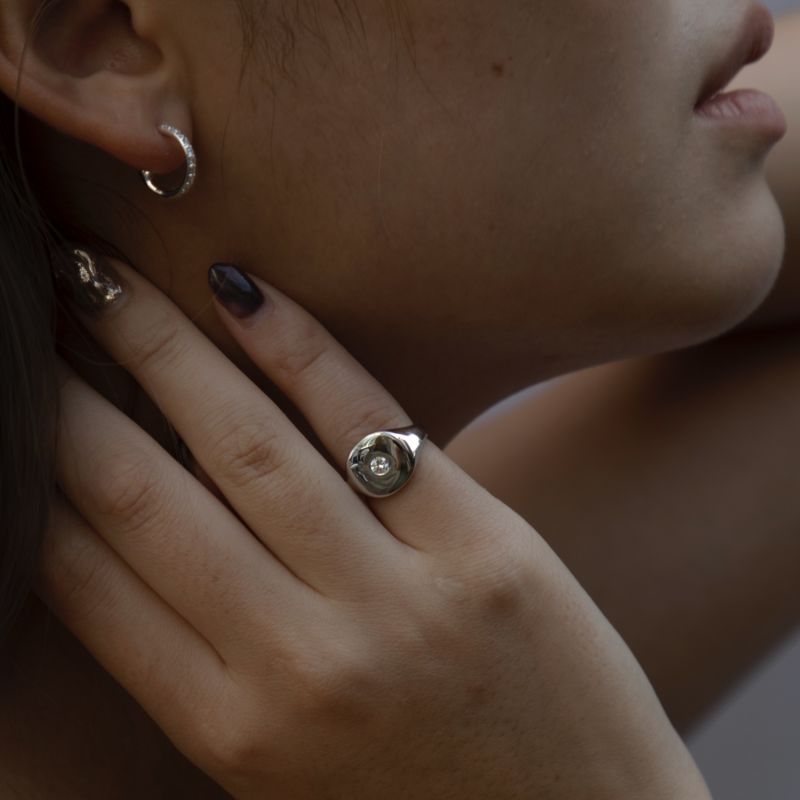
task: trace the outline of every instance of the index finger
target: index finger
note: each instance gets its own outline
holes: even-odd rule
[[[209,276],[223,300],[228,283],[228,304],[216,303],[225,325],[258,368],[269,377],[305,417],[338,464],[345,464],[351,448],[365,436],[376,431],[406,427],[414,423],[395,398],[305,309],[271,285],[230,265],[215,265]],[[413,479],[394,496],[369,500],[371,509],[396,536],[422,551],[448,550],[464,545],[476,537],[485,538],[486,528],[497,531],[500,513],[508,509],[462,470],[429,439],[423,445]],[[269,298],[269,303],[251,310],[245,298],[256,293]]]
[[[170,420],[199,463],[248,527],[291,572],[327,597],[351,597],[368,589],[375,581],[385,585],[388,575],[400,571],[412,551],[391,535],[343,483],[338,473],[286,417],[280,409],[200,332],[166,296],[129,266],[115,260],[112,265],[124,290],[120,298],[98,315],[81,313],[82,321],[113,359],[132,374]],[[108,267],[98,260],[98,268]]]

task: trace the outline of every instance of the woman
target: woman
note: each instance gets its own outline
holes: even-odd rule
[[[778,447],[732,446],[728,433],[754,423],[753,408],[771,403],[758,432],[785,431],[794,409],[776,402],[771,386],[791,378],[791,336],[734,337],[684,354],[590,370],[552,389],[536,419],[530,405],[456,435],[481,410],[518,389],[571,370],[704,342],[748,319],[773,288],[784,253],[784,223],[764,175],[764,159],[783,132],[780,121],[721,122],[707,101],[747,60],[762,55],[770,35],[762,8],[745,3],[510,3],[299,4],[74,1],[48,4],[25,54],[20,96],[27,170],[54,227],[84,248],[122,294],[97,318],[72,310],[99,345],[134,376],[91,365],[96,348],[64,314],[59,332],[63,353],[105,399],[63,369],[56,474],[69,503],[56,497],[37,586],[65,624],[61,629],[34,600],[17,623],[4,670],[2,774],[18,796],[313,797],[488,796],[706,797],[706,790],[629,651],[543,540],[550,540],[638,655],[678,724],[693,718],[742,667],[794,621],[795,606],[783,590],[796,575],[792,485],[764,480],[750,505],[731,501],[741,455],[776,472]],[[428,433],[413,480],[395,496],[361,502],[334,474],[361,435],[415,423]],[[44,238],[38,220],[10,193],[8,296],[41,298],[48,254],[23,271]],[[37,4],[15,0],[3,5],[0,83],[12,98]],[[33,458],[36,431],[47,430],[47,387],[35,388],[30,356],[17,358],[8,396],[18,405],[24,383],[40,414],[26,439],[20,426],[9,463],[47,477]],[[198,182],[174,203],[147,190],[137,171],[159,176],[183,168],[186,154],[158,129],[164,121],[186,133],[198,154]],[[137,384],[149,392],[192,450],[206,493],[145,437],[170,445],[169,433]],[[13,494],[30,483],[22,470],[8,481],[7,520],[33,534],[40,506]],[[763,605],[747,619],[730,614],[731,596],[743,586]],[[214,684],[211,658],[217,647],[240,681]],[[347,602],[333,610],[299,589],[301,581]],[[46,326],[47,312],[33,302],[13,323]],[[767,507],[782,509],[767,533],[753,524]],[[251,384],[208,344],[187,317],[253,380]],[[20,327],[15,352],[34,349],[35,340]],[[436,553],[427,572],[411,552]],[[124,254],[126,263],[101,259],[101,251]],[[65,247],[50,256],[60,273]]]

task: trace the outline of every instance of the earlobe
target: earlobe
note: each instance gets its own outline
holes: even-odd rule
[[[1,0],[0,17],[0,89],[33,116],[62,133],[104,151],[135,169],[167,174],[180,167],[185,156],[173,140],[159,132],[159,126],[167,122],[192,136],[188,100],[181,90],[179,49],[167,40],[159,41],[139,35],[135,22],[138,0],[73,0],[44,3],[39,0]],[[160,30],[153,17],[167,4],[142,2],[150,18],[146,27],[149,32]]]

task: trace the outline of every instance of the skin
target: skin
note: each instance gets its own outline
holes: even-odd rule
[[[642,794],[654,800],[709,800],[705,785],[632,654],[559,560],[525,520],[484,490],[432,443],[408,487],[394,497],[364,503],[289,421],[162,296],[132,269],[116,263],[126,292],[101,318],[84,320],[92,335],[154,393],[232,509],[204,490],[133,423],[66,369],[62,373],[58,480],[72,506],[57,499],[51,535],[47,538],[37,590],[71,630],[147,711],[182,752],[235,798],[401,799],[413,795],[468,798],[620,798]],[[406,426],[412,421],[386,392],[314,319],[274,288],[260,285],[271,301],[242,322],[224,313],[225,324],[251,358],[311,422],[328,452],[341,464],[351,447],[351,432]]]
[[[113,242],[229,353],[236,349],[209,309],[204,270],[217,259],[239,263],[286,291],[312,312],[444,442],[495,401],[548,376],[601,361],[686,345],[722,331],[753,311],[775,280],[783,249],[783,222],[762,170],[770,146],[752,133],[726,134],[700,126],[691,111],[710,66],[728,51],[750,2],[683,3],[504,3],[500,10],[477,2],[469,15],[461,2],[407,4],[413,22],[414,48],[396,45],[383,3],[362,4],[367,44],[342,45],[344,33],[333,8],[319,19],[336,56],[326,56],[312,35],[300,36],[283,73],[257,43],[243,69],[236,58],[209,58],[208,53],[241,52],[240,15],[228,0],[197,4],[131,2],[139,34],[101,2],[88,18],[67,11],[52,19],[27,62],[23,101],[37,118],[73,137],[67,140],[34,125],[47,198],[69,198],[58,210]],[[205,168],[191,197],[170,205],[145,192],[134,168],[166,171],[182,164],[182,154],[156,131],[165,118],[193,137]],[[86,47],[84,31],[92,20],[104,27],[108,49]],[[278,25],[268,10],[253,6],[263,39]],[[374,303],[392,293],[375,336]],[[12,40],[6,87],[16,74]],[[106,190],[90,192],[85,176]]]
[[[269,392],[211,311],[203,276],[211,261],[233,259],[283,289],[321,320],[442,444],[493,401],[547,377],[587,365],[695,343],[733,326],[753,311],[772,287],[783,253],[783,224],[762,170],[769,148],[751,136],[698,129],[690,112],[710,63],[726,50],[747,4],[619,4],[597,9],[578,3],[541,3],[532,26],[529,7],[514,3],[465,15],[463,3],[428,8],[412,2],[418,70],[400,50],[396,62],[381,9],[363,8],[378,70],[370,74],[359,51],[337,51],[337,70],[322,67],[319,50],[302,36],[292,66],[301,76],[292,84],[256,52],[239,83],[238,63],[206,56],[238,41],[240,30],[226,3],[209,3],[202,14],[186,15],[186,3],[134,2],[136,33],[104,3],[77,3],[89,16],[58,19],[30,54],[22,101],[36,119],[28,128],[50,186],[69,199],[70,213],[113,241],[207,333]],[[167,206],[146,195],[131,167],[167,171],[181,162],[154,131],[164,117],[191,133],[208,165],[194,193],[179,205]],[[524,506],[518,493],[516,507],[551,537],[574,561],[587,585],[593,569],[564,544],[588,518]],[[621,546],[634,552],[622,575],[637,578],[645,559],[634,546],[642,518],[619,495],[601,491],[597,503],[626,523]],[[109,56],[99,46],[70,50],[64,33],[84,30],[88,20],[101,20],[117,57],[111,70],[99,69]],[[564,454],[558,464],[561,491],[586,491],[568,467],[582,458],[567,436],[545,452]],[[75,172],[112,189],[144,211],[160,238],[125,206],[75,186]],[[11,92],[24,25],[5,25],[3,86]],[[654,666],[679,626],[673,589],[666,584],[660,603],[672,625],[652,649]],[[181,775],[181,759],[163,761],[156,732],[140,726],[163,775]],[[373,328],[369,306],[392,291],[380,338],[362,335]],[[746,403],[730,417],[731,432],[745,426],[754,407]],[[629,629],[652,641],[653,617],[643,614]],[[63,660],[89,672],[91,664],[66,645]],[[47,726],[31,723],[22,741],[41,742]],[[786,527],[777,534],[786,544],[794,507],[785,493]],[[70,710],[79,719],[93,705],[88,692]],[[704,676],[695,692],[701,704],[716,684]],[[700,453],[715,442],[697,440],[688,424],[685,435]],[[694,406],[687,388],[687,403],[702,421],[715,405]],[[609,582],[609,571],[595,572],[593,593]],[[71,764],[75,785],[86,770],[79,756]],[[688,531],[675,556],[696,550]],[[530,483],[542,497],[542,476],[532,467]],[[765,642],[748,640],[744,662]],[[617,114],[608,113],[609,87],[613,87]],[[270,84],[278,88],[274,128]],[[117,748],[116,770],[130,765]],[[620,470],[633,486],[640,472]],[[740,572],[719,576],[721,589]],[[335,36],[336,20],[322,20]],[[115,694],[96,694],[98,705]]]
[[[795,476],[800,424],[796,401],[800,387],[800,173],[800,95],[793,80],[800,46],[800,14],[780,19],[773,48],[766,59],[745,69],[730,85],[731,90],[749,87],[765,89],[780,103],[789,123],[789,134],[774,148],[767,163],[767,176],[786,219],[787,245],[779,280],[759,311],[720,340],[682,352],[592,368],[521,396],[501,413],[475,421],[449,444],[448,453],[490,490],[537,526],[634,649],[678,728],[685,731],[751,667],[800,624],[797,587],[800,582],[800,507]]]

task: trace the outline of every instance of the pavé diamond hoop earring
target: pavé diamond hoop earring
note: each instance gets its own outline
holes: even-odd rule
[[[186,163],[186,170],[183,182],[178,188],[170,190],[161,189],[153,182],[153,172],[145,170],[141,171],[142,178],[149,189],[158,196],[168,199],[177,199],[185,195],[192,187],[195,181],[197,173],[197,161],[195,151],[188,137],[180,129],[168,124],[163,124],[158,127],[160,132],[175,139],[184,152]]]

